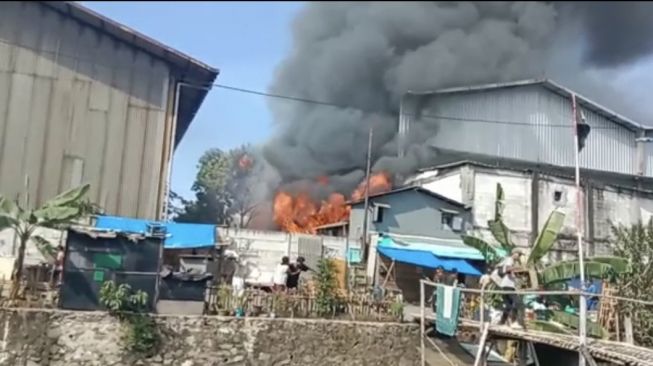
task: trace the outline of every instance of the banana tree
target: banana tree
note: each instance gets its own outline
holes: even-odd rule
[[[18,252],[14,264],[12,275],[11,299],[16,299],[19,294],[26,249],[27,245],[30,240],[36,241],[38,247],[44,246],[44,240],[35,235],[35,231],[40,227],[60,229],[70,225],[75,221],[89,214],[89,204],[84,200],[90,186],[87,184],[67,191],[44,203],[41,207],[31,210],[24,209],[14,202],[10,200],[0,196],[0,231],[11,228],[15,233],[19,242]]]
[[[577,260],[559,262],[550,266],[544,267],[541,260],[551,251],[564,224],[565,214],[558,210],[554,210],[547,219],[542,230],[538,235],[535,241],[530,246],[531,250],[525,263],[525,269],[530,273],[531,286],[538,287],[540,283],[545,285],[562,282],[578,277],[580,272],[580,267]],[[503,220],[504,198],[504,192],[500,184],[497,185],[495,204],[495,219],[488,221],[488,227],[498,245],[494,245],[480,238],[467,235],[463,236],[464,243],[479,250],[484,256],[489,265],[493,265],[501,258],[511,251],[515,246],[511,238],[511,231],[505,224]],[[618,274],[628,270],[628,264],[624,259],[617,257],[593,257],[585,260],[585,271],[589,278],[605,278],[611,274]]]
[[[502,258],[512,250],[515,246],[511,240],[510,231],[503,221],[503,210],[505,206],[504,199],[504,192],[501,185],[497,184],[495,200],[495,212],[494,219],[488,221],[488,226],[497,244],[490,243],[481,238],[469,235],[463,235],[462,238],[465,244],[478,250],[484,257],[488,265],[494,265]]]
[[[620,274],[627,273],[632,269],[625,258],[615,257],[589,257],[585,264],[585,274],[587,278],[604,279],[611,279]],[[540,282],[548,285],[563,282],[578,277],[580,273],[580,266],[578,260],[569,260],[555,263],[544,268],[539,272],[539,278]]]

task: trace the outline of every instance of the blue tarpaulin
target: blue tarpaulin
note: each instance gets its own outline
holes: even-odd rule
[[[184,249],[208,247],[214,246],[216,241],[215,238],[216,230],[215,225],[160,222],[147,220],[110,216],[98,216],[95,225],[97,228],[116,231],[145,234],[149,223],[163,226],[166,230],[166,235],[164,243],[164,248],[169,249]]]
[[[379,246],[382,246],[399,249],[405,249],[427,251],[441,257],[465,259],[470,260],[484,260],[483,254],[476,249],[465,245],[461,240],[445,239],[438,238],[398,237],[389,235],[385,235],[379,239]]]
[[[455,269],[461,274],[480,276],[481,272],[465,260],[452,258],[442,258],[428,251],[392,248],[383,246],[377,247],[378,252],[387,257],[398,262],[417,266],[421,267],[434,269],[440,266],[442,266],[445,271],[452,271]]]

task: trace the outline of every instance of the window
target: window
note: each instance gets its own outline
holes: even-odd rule
[[[372,221],[378,223],[383,222],[384,213],[386,209],[390,208],[390,206],[386,204],[378,203],[374,203],[373,208],[372,217]]]
[[[557,190],[555,191],[554,192],[554,202],[560,202],[562,198],[562,191]]]
[[[442,229],[451,231],[458,232],[462,231],[463,227],[463,219],[459,216],[458,212],[454,211],[447,210],[441,209],[441,219]]]
[[[567,193],[564,187],[558,187],[554,189],[552,198],[553,200],[553,204],[556,206],[562,206],[566,205],[567,201]]]

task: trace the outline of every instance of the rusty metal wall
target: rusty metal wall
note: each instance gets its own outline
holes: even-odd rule
[[[165,63],[48,8],[36,2],[3,2],[0,6],[0,193],[33,206],[72,186],[88,181],[91,185],[90,197],[110,214],[156,219],[159,196],[170,72]]]
[[[298,247],[298,256],[304,257],[306,261],[306,265],[310,268],[317,270],[319,261],[324,257],[324,251],[323,238],[316,236],[307,236],[299,235],[297,249]]]
[[[544,163],[562,166],[574,166],[573,142],[570,100],[539,85],[527,85],[518,87],[435,95],[421,115],[410,124],[429,124],[438,126],[438,133],[429,141],[434,147]],[[581,167],[628,174],[637,174],[637,161],[636,133],[620,126],[594,111],[583,109],[588,123],[593,129],[580,156]],[[653,169],[649,168],[648,175],[652,173]],[[651,162],[651,150],[648,158]]]

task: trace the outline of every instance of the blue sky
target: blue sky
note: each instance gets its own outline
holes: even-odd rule
[[[304,5],[298,2],[81,2],[86,6],[98,12],[219,69],[218,82],[250,89],[265,90],[274,75],[275,67],[289,51],[291,45],[290,25],[295,14]],[[197,161],[205,150],[215,147],[227,149],[249,142],[256,143],[264,141],[271,134],[272,124],[266,101],[263,97],[238,93],[214,88],[208,95],[175,154],[172,181],[173,190],[187,197],[193,197],[190,188],[195,178]]]

